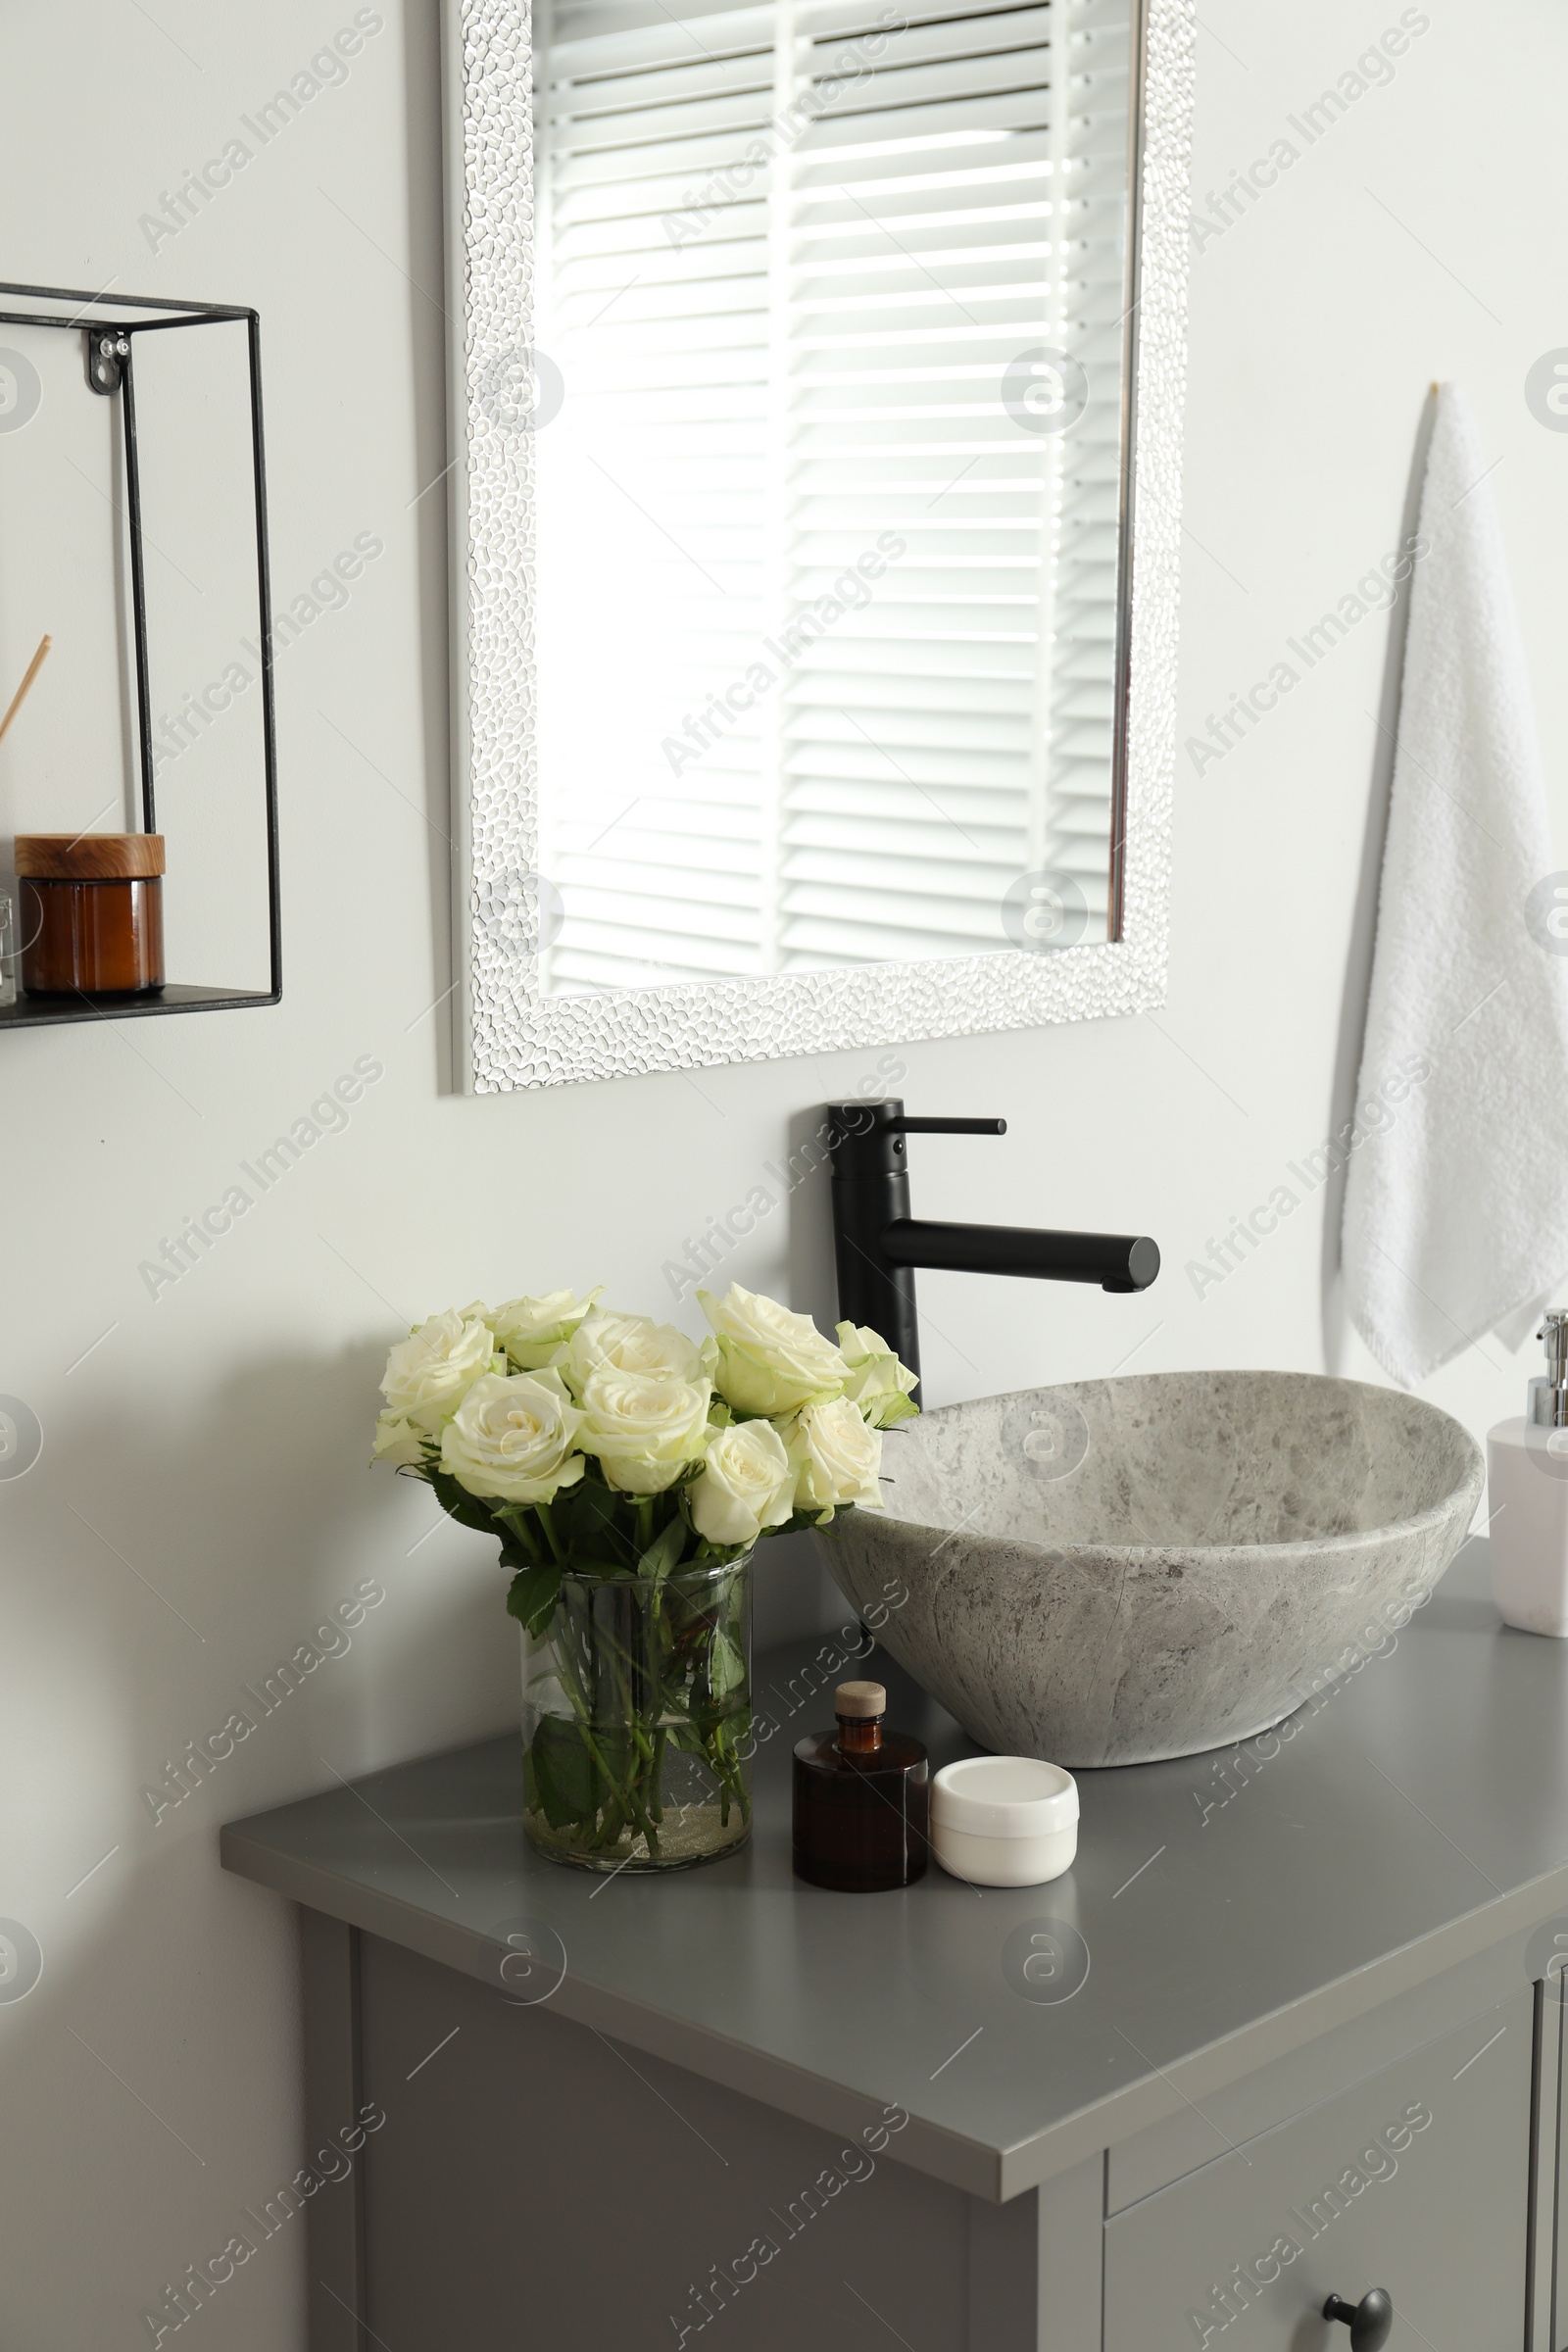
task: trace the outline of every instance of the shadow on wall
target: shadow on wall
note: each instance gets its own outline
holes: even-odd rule
[[[837,1292],[831,1203],[831,1180],[824,1102],[791,1113],[788,1125],[787,1166],[794,1184],[788,1198],[788,1263],[789,1302],[795,1311],[808,1313],[824,1333],[832,1336],[838,1319]]]
[[[795,1311],[808,1313],[822,1332],[832,1336],[839,1318],[825,1101],[791,1113],[783,1171],[788,1177],[788,1302]],[[834,1584],[809,1534],[771,1539],[760,1551],[754,1602],[754,1647],[759,1650],[816,1632],[828,1632],[856,1619],[857,1611]],[[900,1057],[884,1055],[874,1076],[846,1085],[833,1100],[879,1100],[902,1083],[906,1068]]]
[[[220,1825],[391,1761],[491,1735],[517,1723],[518,1648],[493,1543],[441,1522],[432,1494],[367,1466],[382,1348],[367,1343],[328,1356],[269,1358],[223,1383],[178,1421],[154,1396],[50,1423],[36,1467],[1,1488],[14,1709],[30,1710],[33,1734],[12,1752],[37,1757],[31,1799],[9,1825],[0,1910],[35,1937],[43,1972],[29,1984],[0,1948],[0,2099],[40,2120],[26,2166],[12,2169],[0,2226],[9,2341],[129,2341],[170,2281],[220,2251],[303,2163],[293,1917],[285,1903],[220,1872]],[[291,2225],[226,2286],[260,2340],[287,2340],[302,2278],[304,2225]],[[69,2173],[75,2207],[95,2217],[67,2292],[39,2277],[35,2251],[59,2226],[59,2180]],[[161,2184],[159,2230],[132,2230],[124,2183],[150,2175]],[[149,2080],[149,2051],[179,2050],[179,2068]]]
[[[1391,610],[1360,866],[1343,987],[1328,1133],[1335,1137],[1353,1119],[1375,945],[1379,892],[1395,760],[1410,600],[1414,571],[1398,588]],[[1325,1189],[1320,1293],[1326,1369],[1332,1374],[1344,1371],[1349,1330],[1340,1274],[1340,1251],[1346,1177],[1344,1163],[1331,1174]],[[1428,451],[1437,416],[1437,387],[1428,392],[1417,424],[1398,545],[1409,546],[1417,531]]]

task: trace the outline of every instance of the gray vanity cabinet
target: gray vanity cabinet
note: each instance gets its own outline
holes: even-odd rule
[[[1525,2342],[1535,2003],[1524,1992],[1112,2216],[1105,2227],[1104,2352],[1158,2352],[1244,2340],[1249,2352],[1302,2352],[1302,2327],[1333,2293],[1354,2302],[1373,2284],[1390,2291],[1397,2321],[1393,2340],[1475,2352],[1517,2352]],[[1328,2351],[1347,2342],[1345,2330],[1322,2328]]]
[[[1330,2293],[1355,2302],[1373,2285],[1393,2295],[1396,2352],[1561,2352],[1551,2320],[1557,2121],[1536,2086],[1557,2081],[1556,2010],[1525,1988],[1356,2077],[1368,2025],[1400,2039],[1458,2007],[1516,1954],[1490,1952],[1409,1998],[1298,2051],[1269,2084],[1250,2078],[1190,2115],[1210,2144],[1249,2102],[1307,2090],[1304,2107],[1149,2189],[1177,2150],[1159,2128],[1086,2159],[1002,2205],[969,2194],[900,2160],[904,2126],[833,2133],[399,1947],[313,1917],[306,1932],[313,2014],[349,1986],[354,2018],[338,2040],[353,2074],[318,2069],[310,2090],[314,2131],[368,2090],[380,2114],[349,2196],[323,2196],[312,2214],[312,2352],[360,2352],[366,2329],[400,2352],[633,2352],[638,2344],[693,2352],[707,2338],[740,2352],[796,2352],[866,2327],[923,2352],[1349,2352],[1347,2332],[1320,2318]],[[1148,2189],[1108,2212],[1119,2186]],[[1533,2191],[1544,2219],[1533,2242]]]
[[[1393,2293],[1392,2352],[1568,2352],[1568,2054],[1551,1955],[1568,1949],[1568,1646],[1503,1630],[1475,1545],[1395,1645],[1305,1707],[1290,1733],[1227,1753],[1083,1776],[1079,1859],[1051,1886],[982,1892],[937,1872],[901,1894],[841,1898],[794,1882],[788,1865],[789,1749],[845,1661],[797,1651],[759,1662],[781,1731],[758,1756],[754,1843],[734,1859],[669,1880],[598,1879],[541,1861],[523,1845],[516,1736],[397,1767],[224,1831],[225,1866],[302,1908],[308,2152],[346,2144],[345,2122],[377,2115],[346,2173],[340,2156],[310,2158],[311,2352],[797,2352],[841,2339],[962,2352],[1350,2352],[1348,2329],[1321,2317],[1325,2297]],[[939,1763],[967,1750],[958,1730],[878,1654],[871,1667]],[[1047,1936],[1070,1964],[1042,1983],[1020,1964]]]

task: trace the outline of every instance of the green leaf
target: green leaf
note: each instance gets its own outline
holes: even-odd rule
[[[657,1581],[661,1580],[678,1563],[685,1542],[687,1530],[678,1514],[670,1520],[660,1534],[642,1554],[638,1562],[638,1575]]]
[[[572,1563],[609,1559],[626,1569],[632,1568],[639,1548],[634,1534],[635,1506],[590,1475],[560,1494],[555,1505],[559,1541]]]
[[[524,1565],[514,1577],[508,1594],[507,1609],[521,1623],[528,1634],[536,1639],[543,1635],[553,1615],[562,1580],[562,1570],[553,1563]]]
[[[789,1519],[777,1527],[763,1530],[760,1541],[764,1542],[772,1538],[824,1527],[833,1517],[831,1509],[824,1514],[818,1507],[810,1507],[794,1509]],[[856,1506],[849,1505],[842,1508],[850,1509]]]
[[[713,1635],[710,1651],[709,1672],[710,1689],[714,1702],[720,1702],[736,1690],[744,1686],[746,1679],[745,1661],[738,1645],[724,1631],[718,1630]]]
[[[528,1778],[539,1806],[551,1828],[559,1830],[575,1823],[589,1823],[596,1817],[604,1791],[603,1780],[576,1725],[549,1715],[540,1720],[527,1753]]]
[[[471,1494],[448,1473],[432,1465],[425,1473],[444,1512],[460,1524],[486,1535],[500,1535],[496,1517],[497,1506]]]

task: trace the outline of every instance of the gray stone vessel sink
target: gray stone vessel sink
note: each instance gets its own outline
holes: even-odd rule
[[[1432,1592],[1468,1531],[1486,1475],[1481,1451],[1461,1425],[1430,1404],[1391,1389],[1281,1371],[1155,1374],[1063,1385],[937,1409],[888,1435],[883,1458],[886,1510],[844,1513],[820,1538],[828,1569],[894,1656],[987,1748],[1083,1768],[1185,1756],[1248,1738],[1275,1724],[1383,1642]]]

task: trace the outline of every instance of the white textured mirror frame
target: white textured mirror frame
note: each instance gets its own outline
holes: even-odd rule
[[[449,475],[456,909],[454,1001],[463,1086],[481,1093],[994,1031],[1139,1011],[1161,1004],[1165,985],[1171,800],[1174,768],[1180,493],[1195,0],[1144,0],[1129,512],[1124,516],[1128,607],[1119,937],[1051,953],[998,952],[942,960],[792,972],[605,995],[545,995],[537,973],[537,928],[532,435],[516,418],[514,380],[529,352],[532,253],[531,25],[528,0],[443,0],[449,316]]]

